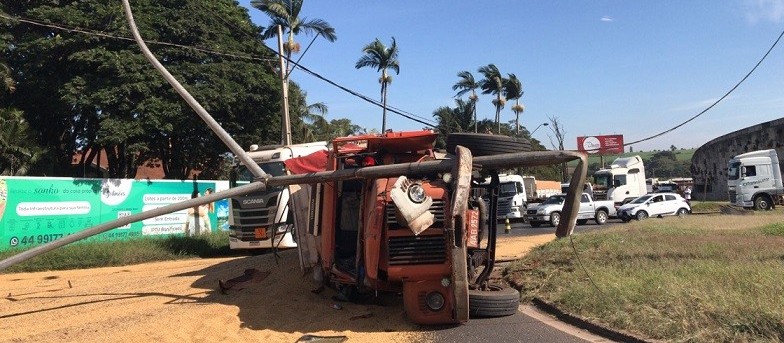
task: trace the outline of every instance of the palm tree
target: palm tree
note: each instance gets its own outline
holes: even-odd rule
[[[519,119],[519,115],[524,112],[525,108],[524,105],[520,104],[519,100],[524,93],[522,89],[521,81],[517,78],[515,74],[508,74],[508,78],[505,85],[504,89],[504,93],[505,97],[509,100],[515,100],[515,104],[516,105],[512,106],[512,111],[515,113],[516,117],[515,123],[516,133],[519,137],[520,132]]]
[[[458,91],[455,96],[460,97],[466,93],[470,91],[471,95],[469,96],[470,104],[472,108],[473,119],[474,123],[474,131],[478,132],[476,113],[476,104],[478,97],[475,90],[479,88],[479,84],[475,81],[474,77],[470,72],[466,71],[462,71],[457,74],[460,80],[452,86],[452,89]]]
[[[299,109],[299,115],[302,120],[300,122],[302,126],[300,129],[303,133],[303,138],[305,142],[320,140],[324,140],[328,135],[328,123],[324,116],[328,113],[328,107],[323,102],[320,102],[305,106]]]
[[[496,109],[496,114],[495,121],[499,135],[501,130],[500,117],[500,112],[503,108],[506,100],[502,97],[505,81],[497,67],[493,64],[489,64],[486,66],[480,67],[477,71],[486,77],[478,82],[483,94],[492,94],[497,96],[492,101]]]
[[[21,111],[5,109],[0,109],[0,175],[25,175],[34,164],[39,161],[45,152],[34,143],[27,123],[24,119]]]
[[[252,0],[250,3],[252,7],[260,10],[266,14],[272,19],[272,23],[262,34],[263,39],[273,38],[277,35],[277,31],[275,27],[280,25],[288,36],[287,42],[284,46],[286,57],[290,58],[292,53],[298,53],[300,50],[300,44],[294,40],[296,35],[302,32],[309,34],[315,33],[325,38],[330,42],[334,42],[337,38],[333,27],[328,23],[321,19],[316,19],[308,20],[299,16],[304,0]]]
[[[358,69],[365,67],[371,67],[382,73],[379,82],[381,85],[381,96],[383,108],[382,125],[382,135],[386,130],[387,94],[387,88],[393,79],[386,70],[390,69],[399,74],[398,48],[394,37],[392,37],[391,47],[387,48],[377,37],[375,41],[367,45],[363,49],[364,54],[356,63],[355,68]]]

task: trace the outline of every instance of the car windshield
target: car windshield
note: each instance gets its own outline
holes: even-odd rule
[[[732,162],[734,163],[730,163],[728,169],[727,176],[729,180],[738,180],[740,176],[739,169],[740,171],[740,162]]]
[[[636,199],[631,202],[633,204],[640,204],[645,202],[651,198],[651,196],[643,196]]]
[[[556,204],[563,204],[565,197],[564,195],[558,195],[556,196],[552,196],[550,197],[542,203],[543,205]]]
[[[512,182],[509,182],[505,183],[501,183],[499,186],[499,194],[504,195],[512,195],[517,193],[516,184],[517,183]]]

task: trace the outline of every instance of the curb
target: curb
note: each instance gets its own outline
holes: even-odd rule
[[[646,343],[657,342],[653,340],[647,340],[639,337],[590,322],[577,316],[566,313],[562,311],[553,305],[539,298],[534,297],[531,302],[539,309],[551,315],[563,322],[574,326],[605,338],[620,342]]]

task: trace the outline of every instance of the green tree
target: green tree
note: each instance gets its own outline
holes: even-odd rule
[[[9,109],[0,109],[0,175],[27,175],[29,171],[41,158],[44,152],[31,138],[31,132],[27,124],[22,115],[21,111]]]
[[[438,120],[437,131],[439,132],[439,136],[436,141],[436,148],[446,148],[446,135],[453,132],[467,132],[471,130],[471,126],[475,123],[472,121],[473,109],[473,102],[467,102],[462,99],[455,99],[456,106],[454,108],[446,106],[437,109],[433,112],[433,116]]]
[[[277,36],[277,26],[281,26],[284,32],[287,36],[287,40],[284,46],[286,57],[290,59],[291,55],[300,51],[300,44],[295,41],[295,36],[301,33],[320,35],[330,42],[334,42],[337,38],[334,28],[327,22],[321,19],[313,19],[309,20],[299,16],[305,0],[251,0],[251,6],[265,13],[271,18],[272,22],[268,28],[262,33],[262,39],[269,39]]]
[[[523,93],[522,84],[515,74],[508,74],[508,79],[506,79],[505,86],[503,91],[505,97],[509,100],[515,100],[515,104],[512,109],[516,116],[515,125],[515,130],[518,135],[520,131],[519,118],[520,114],[524,112],[525,107],[519,103],[519,99],[522,97]]]
[[[480,67],[477,71],[484,76],[484,79],[480,80],[479,84],[483,94],[492,94],[496,96],[492,101],[492,102],[496,109],[495,123],[497,127],[497,133],[501,133],[500,111],[503,109],[506,100],[503,98],[505,81],[498,68],[493,64],[489,64],[486,66]]]
[[[457,75],[460,79],[452,87],[453,90],[458,91],[454,97],[461,97],[468,92],[471,92],[471,95],[469,95],[469,99],[471,107],[473,117],[474,127],[474,132],[478,132],[477,120],[476,115],[476,104],[478,99],[478,95],[476,93],[476,89],[480,88],[479,84],[475,80],[474,75],[467,71],[460,71]]]
[[[10,38],[2,53],[12,70],[18,71],[17,90],[9,99],[12,105],[24,111],[26,119],[40,144],[48,147],[49,169],[36,172],[52,175],[74,176],[69,171],[74,151],[89,152],[81,162],[86,164],[98,153],[107,154],[109,177],[134,177],[137,168],[144,163],[156,163],[162,167],[166,178],[186,179],[192,171],[201,171],[200,178],[210,178],[218,175],[227,149],[148,63],[134,42],[32,25],[22,22],[7,23]],[[241,145],[267,144],[279,140],[279,85],[271,67],[249,59],[238,58],[170,45],[150,44],[152,51],[169,70]],[[230,0],[173,0],[163,3],[147,0],[134,2],[134,11],[141,34],[147,41],[174,42],[183,45],[274,59],[259,40],[246,38],[249,31],[259,36],[262,30],[251,23],[246,10]],[[122,36],[131,37],[121,7],[117,3],[95,0],[50,2],[39,1],[4,2],[7,14]]]
[[[377,37],[374,42],[367,45],[363,48],[364,55],[358,60],[355,66],[356,69],[367,67],[375,68],[381,75],[379,82],[381,85],[381,97],[383,109],[382,122],[382,133],[386,132],[387,94],[388,85],[392,82],[392,77],[388,74],[388,70],[392,70],[399,74],[398,48],[394,37],[392,37],[391,45],[387,48]]]

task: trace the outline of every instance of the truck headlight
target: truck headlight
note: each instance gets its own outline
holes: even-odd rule
[[[537,209],[537,214],[545,214],[545,210],[543,209],[539,209],[538,211]]]
[[[408,196],[411,201],[418,204],[423,202],[426,198],[426,196],[424,188],[419,184],[412,184],[408,189]]]
[[[428,308],[434,311],[440,310],[444,307],[445,301],[444,297],[441,293],[437,292],[432,292],[426,295],[426,304]]]

